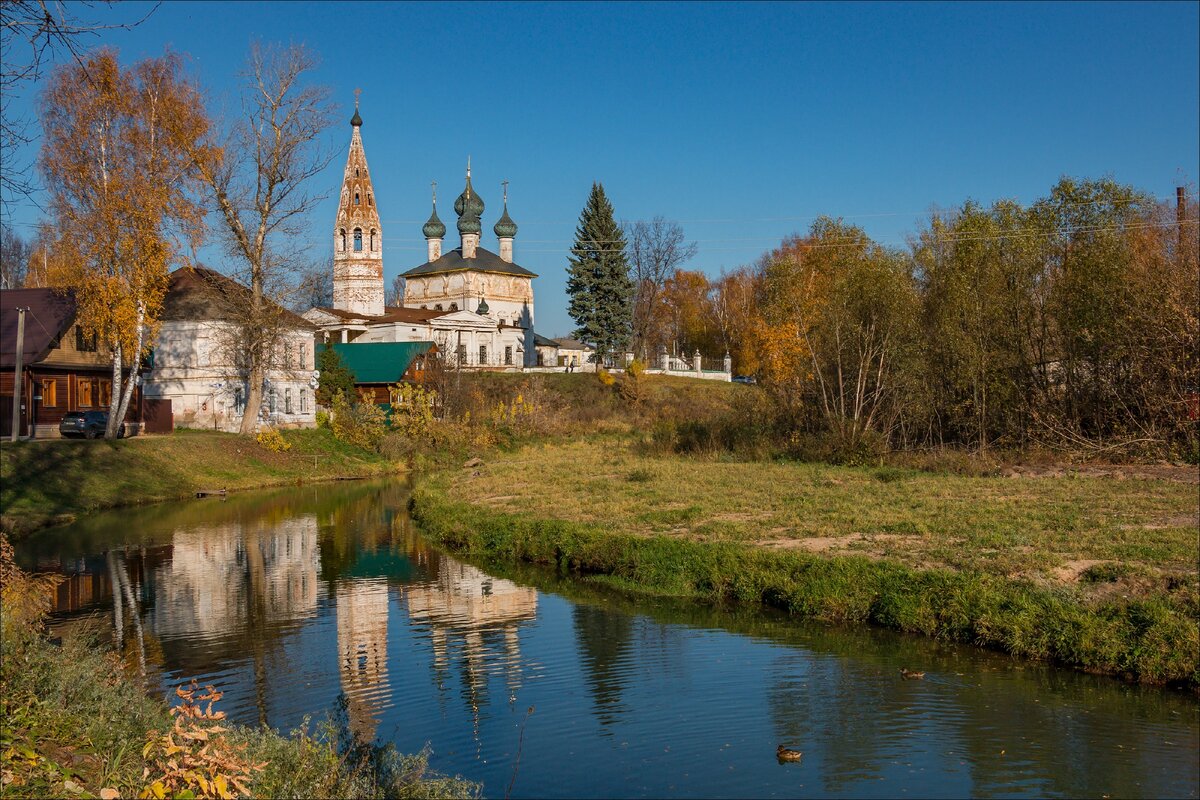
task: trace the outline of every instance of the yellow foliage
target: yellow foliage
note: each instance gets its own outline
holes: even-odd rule
[[[257,434],[256,440],[260,446],[272,452],[285,452],[291,449],[291,445],[283,437],[277,428],[270,427],[266,427]]]
[[[5,535],[0,534],[0,612],[5,624],[32,625],[38,623],[53,606],[56,586],[64,579],[61,575],[45,574],[30,575],[15,565],[13,548]]]
[[[615,379],[608,370],[598,364],[596,373],[597,377],[601,384],[608,386],[614,385]]]

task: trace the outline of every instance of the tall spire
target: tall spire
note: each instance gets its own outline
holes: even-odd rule
[[[359,98],[360,90],[356,90],[355,113],[351,120],[352,132],[334,231],[334,308],[364,315],[382,315],[384,311],[384,287],[382,267],[382,231],[361,135],[362,118],[359,114]]]
[[[470,157],[468,157],[465,187],[463,191],[454,203],[454,209],[458,217],[457,228],[461,235],[462,247],[462,254],[464,258],[474,258],[478,247],[481,230],[481,216],[484,210],[484,201],[472,187],[470,171]]]

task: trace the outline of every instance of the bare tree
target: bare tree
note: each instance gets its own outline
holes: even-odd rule
[[[326,195],[309,193],[305,184],[329,165],[334,153],[318,141],[334,120],[328,88],[304,84],[304,79],[318,64],[316,56],[302,45],[265,45],[254,43],[251,49],[244,85],[241,117],[228,127],[227,137],[214,159],[198,152],[197,161],[216,204],[220,235],[234,264],[233,276],[249,288],[232,348],[248,382],[246,414],[242,418],[241,433],[254,433],[264,396],[267,373],[280,357],[288,297],[296,288],[289,278],[306,263],[305,238],[309,214]]]
[[[686,242],[682,226],[656,215],[651,221],[639,221],[626,225],[627,247],[631,276],[635,289],[632,317],[634,351],[644,358],[653,358],[654,349],[665,341],[661,334],[660,302],[664,285],[677,269],[695,256],[697,251],[696,243]]]
[[[24,239],[9,228],[0,228],[0,289],[14,289],[23,287],[27,266],[32,248]]]
[[[333,260],[331,255],[322,262],[313,263],[301,269],[298,275],[294,300],[292,308],[300,314],[314,307],[331,307],[333,303]]]
[[[22,88],[38,81],[46,67],[57,59],[66,56],[82,65],[81,39],[109,30],[129,30],[145,21],[158,7],[158,2],[136,22],[121,24],[103,24],[81,18],[79,12],[93,4],[78,2],[68,3],[61,0],[3,0],[0,5],[0,142],[0,209],[6,214],[11,203],[19,197],[28,197],[35,190],[30,163],[22,161],[18,151],[33,142],[32,121],[13,113],[13,103],[20,98]]]
[[[386,305],[399,307],[403,305],[403,301],[405,289],[405,278],[401,275],[397,275],[393,280],[387,300]]]

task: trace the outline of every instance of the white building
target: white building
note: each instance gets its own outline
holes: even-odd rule
[[[427,262],[403,272],[404,290],[400,307],[385,307],[381,225],[361,136],[362,120],[356,104],[350,147],[334,230],[334,287],[332,308],[312,308],[303,316],[319,330],[324,341],[357,342],[434,341],[448,363],[477,368],[520,368],[536,364],[532,280],[536,275],[513,262],[513,243],[517,229],[507,210],[507,188],[502,215],[493,228],[497,237],[499,254],[479,246],[484,203],[472,186],[468,162],[465,188],[454,204],[461,246],[443,253],[446,228],[437,215],[435,193],[431,217],[422,229],[427,242]]]
[[[176,426],[238,432],[245,412],[248,393],[245,371],[238,364],[239,309],[245,305],[236,301],[249,290],[227,277],[206,268],[181,268],[172,273],[164,304],[161,326],[151,361],[152,368],[144,374],[143,392],[146,398],[170,398]],[[296,314],[278,308],[282,324],[279,346],[271,361],[262,408],[249,410],[270,425],[286,428],[315,427],[314,326]]]

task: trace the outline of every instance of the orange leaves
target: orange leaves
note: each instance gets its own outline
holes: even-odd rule
[[[239,747],[226,742],[223,735],[230,729],[213,723],[225,718],[225,712],[214,711],[213,706],[223,695],[208,685],[202,693],[194,680],[189,687],[178,686],[175,694],[184,701],[170,710],[175,719],[172,729],[161,735],[152,731],[143,751],[143,757],[148,763],[142,778],[147,782],[139,797],[145,798],[188,797],[232,799],[251,795],[247,785],[251,774],[266,765],[246,762]]]

